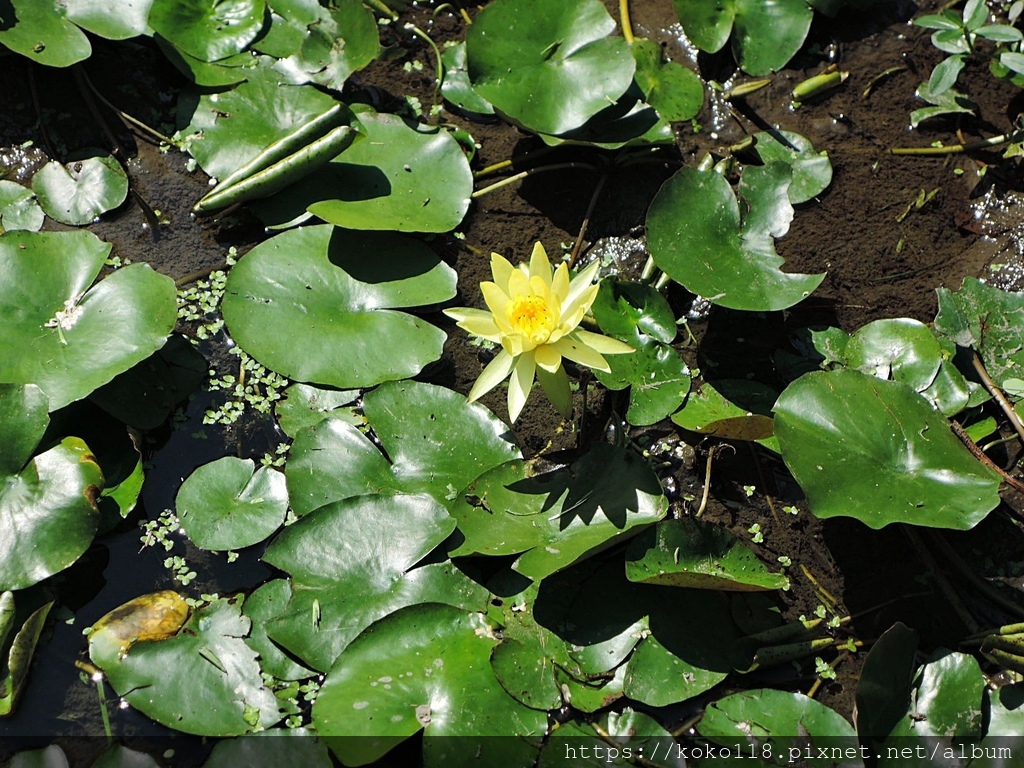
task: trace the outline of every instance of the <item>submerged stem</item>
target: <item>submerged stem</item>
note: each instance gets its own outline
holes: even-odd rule
[[[600,176],[592,195],[586,211],[568,263],[570,269],[574,268],[576,264],[580,254],[584,240],[594,209],[608,177],[607,171]]]
[[[1013,406],[1009,402],[1004,394],[988,373],[979,355],[975,353],[972,360],[973,366],[983,384],[1003,411],[1021,440],[1024,445],[1024,424]]]
[[[423,31],[414,24],[408,23],[404,28],[428,43],[434,53],[435,59],[435,80],[434,95],[435,103],[443,82],[444,74],[441,53],[434,41]]]
[[[488,186],[473,192],[470,198],[475,199],[512,184],[536,173],[577,168],[590,170],[596,172],[597,168],[591,164],[576,162],[565,162],[526,170]]]
[[[474,179],[479,179],[512,167],[517,164],[521,164],[526,161],[540,157],[551,152],[556,147],[544,146],[534,150],[528,151],[522,154],[499,162],[486,167],[474,173]]]
[[[971,152],[976,150],[994,147],[1006,143],[1011,143],[1024,139],[1024,131],[1019,131],[1009,134],[1003,134],[967,144],[951,145],[935,147],[896,147],[890,148],[890,153],[896,155],[937,156],[956,154]]]

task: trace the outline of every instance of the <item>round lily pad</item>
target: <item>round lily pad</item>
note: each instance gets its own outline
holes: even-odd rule
[[[255,470],[253,460],[226,456],[196,469],[183,483],[176,497],[177,512],[183,529],[197,547],[209,550],[229,550],[243,548],[264,540],[283,524],[288,506],[288,497],[284,474],[267,466]]]
[[[825,190],[832,181],[832,166],[826,151],[816,152],[810,141],[801,135],[788,131],[779,131],[778,135],[784,139],[786,144],[781,143],[774,133],[763,132],[756,135],[755,151],[763,162],[781,162],[789,164],[792,170],[792,182],[788,191],[790,202],[795,205],[809,201]]]
[[[77,25],[104,38],[114,40],[122,40],[152,33],[147,20],[155,0],[65,0],[68,19]]]
[[[313,707],[313,721],[318,733],[327,737],[359,737],[328,739],[328,745],[345,764],[362,765],[381,757],[393,746],[423,729],[427,736],[458,736],[463,738],[446,740],[445,755],[427,756],[426,764],[432,766],[468,764],[464,761],[475,757],[483,765],[533,765],[533,750],[526,742],[475,738],[491,736],[541,736],[546,730],[547,713],[522,706],[497,684],[488,659],[497,641],[482,615],[443,605],[432,604],[407,607],[374,624],[345,650],[329,672]]]
[[[274,66],[286,76],[289,82],[297,84],[311,82],[340,91],[349,76],[372,62],[380,52],[378,26],[372,12],[359,0],[336,0],[328,6],[317,5],[314,10],[315,18],[305,26],[299,46]]]
[[[800,693],[771,689],[758,689],[733,694],[720,699],[707,708],[698,728],[702,736],[721,745],[735,746],[740,739],[745,747],[748,739],[756,739],[755,744],[770,742],[773,754],[787,754],[788,748],[811,749],[813,754],[816,740],[822,747],[837,743],[854,748],[854,755],[837,765],[849,768],[862,764],[859,758],[858,744],[853,726],[834,710]]]
[[[785,273],[779,269],[784,260],[775,252],[773,239],[787,232],[792,213],[787,194],[791,171],[781,163],[745,168],[740,191],[748,206],[747,216],[741,218],[739,202],[728,181],[716,172],[684,168],[666,182],[650,205],[647,218],[648,242],[652,258],[665,273],[691,291],[718,305],[736,309],[767,311],[787,308],[807,297],[820,283],[824,276]]]
[[[34,193],[29,189],[15,182],[7,180],[0,180],[0,232],[7,230],[20,230],[37,231],[42,227],[45,217],[37,201]]]
[[[265,0],[154,0],[147,20],[154,31],[188,54],[204,61],[211,62],[220,60],[241,52],[260,32],[264,24]]]
[[[128,190],[128,179],[120,164],[111,156],[87,158],[70,162],[65,165],[52,161],[36,172],[32,180],[32,188],[43,210],[52,218],[62,223],[77,226],[88,224],[104,213],[118,207],[126,198]]]
[[[66,4],[55,0],[7,0],[0,25],[0,44],[38,63],[55,67],[67,67],[88,58],[93,53],[88,37],[74,24],[67,19]]]
[[[5,343],[0,346],[0,380],[37,384],[49,397],[51,411],[82,398],[162,347],[177,320],[174,282],[142,263],[123,267],[89,289],[111,248],[87,231],[35,233],[16,231],[0,235],[0,322],[4,323]]]
[[[484,7],[466,33],[466,54],[469,76],[474,90],[503,114],[536,132],[559,135],[582,126],[588,119],[619,99],[632,82],[635,65],[629,46],[621,37],[609,37],[616,24],[599,0],[497,0]]]
[[[947,421],[922,397],[903,382],[885,381],[851,370],[809,373],[788,386],[775,405],[775,428],[784,460],[806,494],[812,512],[819,517],[851,516],[876,529],[895,522],[934,527],[970,529],[999,504],[999,475],[976,460],[950,430]]]
[[[455,272],[423,244],[394,233],[347,232],[326,225],[285,232],[253,248],[230,272],[222,307],[226,324],[235,342],[266,367],[293,379],[344,388],[367,387],[384,381],[412,376],[441,355],[445,334],[425,321],[395,310],[446,301],[455,294]]]
[[[633,41],[632,52],[636,62],[636,80],[643,92],[648,103],[666,120],[672,122],[689,120],[696,116],[703,104],[704,98],[703,84],[696,73],[675,62],[663,61],[663,49],[655,42],[640,37]]]
[[[105,674],[111,686],[126,702],[157,722],[179,731],[206,736],[232,736],[271,726],[282,718],[276,697],[263,683],[255,652],[248,647],[243,638],[249,634],[251,621],[240,613],[240,598],[218,600],[195,611],[178,633],[163,639],[139,640],[124,654],[121,643],[110,636],[117,624],[92,632],[89,642],[90,658]]]

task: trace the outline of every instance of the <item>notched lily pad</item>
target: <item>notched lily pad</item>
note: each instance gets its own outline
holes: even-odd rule
[[[755,381],[725,379],[706,382],[696,391],[690,394],[682,409],[672,415],[672,421],[686,429],[724,439],[754,441],[778,453],[778,444],[774,436],[774,424],[771,414],[778,393],[768,386]]]
[[[177,512],[183,529],[197,547],[208,550],[233,550],[253,545],[267,538],[283,524],[288,506],[288,496],[284,474],[270,467],[260,467],[254,471],[255,461],[226,456],[198,468],[184,481],[176,497]]]
[[[105,674],[112,687],[126,702],[157,722],[179,731],[206,736],[233,736],[274,725],[281,717],[276,697],[263,683],[255,652],[243,641],[250,631],[251,621],[241,614],[240,597],[219,599],[196,610],[175,635],[157,639],[137,641],[123,654],[122,621],[131,621],[134,611],[95,630],[90,636],[90,658]],[[172,608],[170,615],[176,619],[181,615]]]
[[[668,506],[659,482],[647,464],[635,454],[600,443],[571,466],[545,472],[537,460],[509,462],[482,475],[460,492],[452,511],[464,539],[451,553],[452,557],[473,554],[518,555],[512,568],[531,579],[539,580],[608,547],[664,517]]]
[[[33,654],[43,629],[49,612],[53,605],[52,600],[37,607],[17,609],[14,592],[6,591],[0,594],[0,651],[4,651],[0,663],[0,718],[11,714],[27,679]]]
[[[259,33],[264,24],[265,0],[154,0],[147,21],[155,31],[186,53],[206,62],[213,62],[241,52]]]
[[[642,532],[630,542],[626,552],[626,575],[630,581],[661,585],[737,591],[788,589],[790,580],[784,575],[770,572],[749,547],[729,531],[704,521],[687,518],[664,521]]]
[[[786,143],[781,142],[773,132],[763,132],[756,135],[755,152],[764,163],[781,162],[788,164],[792,170],[792,182],[788,191],[789,200],[794,205],[807,202],[823,192],[831,184],[832,174],[832,166],[826,151],[816,152],[811,142],[801,135],[788,131],[779,131],[778,134]]]
[[[13,181],[5,180],[0,180],[0,233],[9,230],[20,230],[37,231],[42,227],[45,217],[33,191]]]
[[[32,189],[45,213],[59,222],[75,226],[89,224],[101,215],[121,205],[127,197],[129,179],[117,161],[110,155],[102,157],[90,157],[70,162],[64,165],[52,160],[35,173],[32,180]]]

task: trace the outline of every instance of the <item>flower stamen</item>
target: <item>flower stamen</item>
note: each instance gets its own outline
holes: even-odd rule
[[[509,321],[515,330],[527,336],[536,344],[542,344],[547,342],[555,325],[553,314],[547,301],[539,295],[517,295],[507,304],[506,313]]]

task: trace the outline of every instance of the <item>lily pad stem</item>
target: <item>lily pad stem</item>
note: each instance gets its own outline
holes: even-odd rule
[[[951,420],[950,425],[953,432],[976,458],[999,474],[1006,483],[1020,492],[1024,494],[1024,482],[1010,475],[987,456],[974,442],[959,423]]]
[[[229,267],[225,262],[224,263],[209,267],[187,274],[182,277],[175,280],[175,287],[179,289],[195,281],[208,276],[215,271],[220,270],[224,270]]]
[[[979,576],[960,556],[944,537],[936,532],[929,531],[928,536],[932,545],[936,547],[940,555],[980,594],[1016,618],[1024,620],[1024,609],[1016,602],[1008,598],[987,581]]]
[[[59,159],[55,150],[52,142],[41,111],[36,82],[34,74],[34,69],[31,61],[26,60],[27,68],[27,77],[31,98],[41,134],[49,156],[53,159]]]
[[[628,44],[632,45],[634,41],[634,37],[631,24],[628,0],[619,0],[619,4],[620,20],[624,39]]]
[[[521,180],[536,173],[577,168],[582,169],[587,169],[596,172],[598,169],[593,165],[587,163],[573,162],[565,162],[526,170],[476,191],[471,196],[472,200],[478,198]]]
[[[726,447],[726,444],[715,444],[709,450],[706,465],[704,487],[701,502],[694,514],[694,518],[700,518],[703,514],[706,508],[709,499],[712,464],[714,457],[719,450]]]
[[[152,128],[141,121],[120,110],[110,102],[98,91],[84,72],[81,72],[82,80],[96,98],[102,103],[118,115],[124,121],[134,126],[158,141],[173,147],[174,142],[171,138]]]
[[[654,286],[657,291],[662,292],[668,284],[671,278],[665,273],[663,271],[658,277],[655,282]]]
[[[658,274],[659,271],[652,257],[649,255],[641,272],[640,281],[644,283],[649,284],[653,282]]]
[[[1009,402],[1002,391],[988,373],[981,358],[975,352],[972,362],[974,368],[983,384],[1006,415],[1024,445],[1024,425],[1014,407]]]
[[[434,98],[435,104],[443,82],[444,74],[440,50],[431,38],[422,30],[413,24],[409,23],[405,25],[404,29],[412,33],[416,36],[427,42],[434,54],[435,60],[435,73]]]
[[[365,0],[366,5],[367,5],[392,19],[393,21],[398,19],[399,15],[389,7],[381,0]]]
[[[703,717],[703,711],[685,721],[674,730],[670,732],[672,736],[677,738],[684,735],[688,734],[691,730]]]
[[[575,268],[576,264],[581,252],[585,236],[594,210],[599,197],[607,180],[608,176],[607,171],[601,175],[598,181],[593,192],[586,211],[577,237],[568,262],[569,269]]]
[[[499,162],[486,167],[474,173],[474,179],[480,179],[514,166],[547,154],[551,152],[556,147],[544,146],[535,150],[529,151],[517,156]]]
[[[1007,143],[1011,143],[1024,139],[1024,131],[1018,131],[1010,134],[1003,134],[979,141],[966,144],[950,145],[935,147],[896,147],[890,148],[890,153],[896,155],[935,156],[939,156],[972,152],[976,150],[994,147]]]

